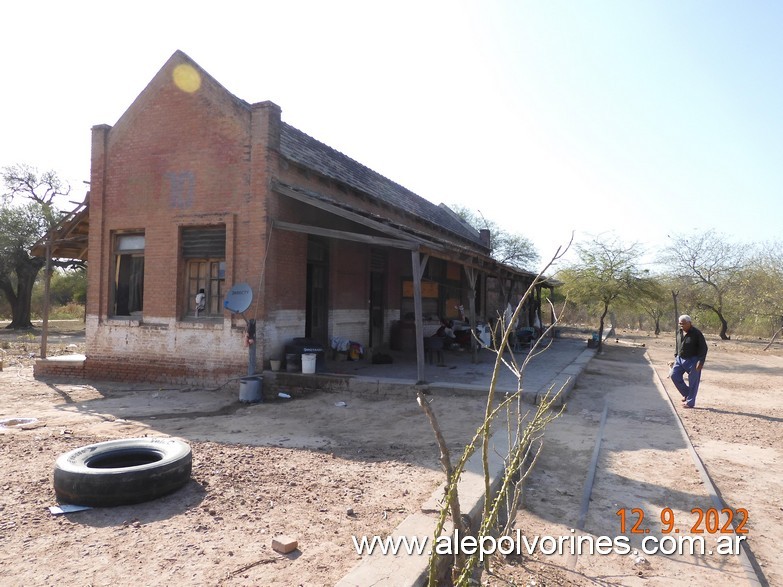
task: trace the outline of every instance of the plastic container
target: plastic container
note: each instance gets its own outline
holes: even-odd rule
[[[286,353],[286,372],[299,372],[301,369],[300,355],[295,353]]]
[[[291,342],[285,345],[284,351],[287,358],[289,354],[296,354],[296,362],[298,366],[297,371],[301,370],[301,362],[300,358],[302,354],[316,354],[316,371],[325,371],[325,349],[320,343],[312,339],[306,338],[294,338]]]
[[[316,354],[310,353],[301,354],[302,373],[309,374],[315,373],[316,367]]]
[[[257,403],[262,401],[262,378],[255,376],[254,376],[240,378],[239,395],[239,401],[245,403]]]

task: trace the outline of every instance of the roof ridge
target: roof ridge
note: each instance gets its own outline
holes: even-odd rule
[[[281,154],[325,176],[341,182],[405,212],[432,223],[439,228],[482,248],[487,248],[481,241],[479,232],[456,217],[452,211],[448,211],[406,187],[376,171],[288,123],[281,120]]]
[[[399,183],[355,159],[339,150],[329,145],[285,121],[281,121],[281,124],[289,127],[321,145],[331,151],[349,160],[353,163],[384,180],[389,183],[394,185],[417,197],[421,198],[434,206],[439,206],[433,203]]]

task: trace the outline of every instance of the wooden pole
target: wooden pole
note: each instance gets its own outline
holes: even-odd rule
[[[419,251],[415,250],[411,252],[412,258],[413,288],[414,304],[416,345],[417,365],[417,383],[424,383],[424,356],[423,325],[422,292],[421,281],[428,257],[426,254],[422,263]]]
[[[49,308],[49,299],[51,272],[51,234],[47,235],[46,250],[44,290],[43,308],[42,315],[42,328],[40,350],[40,358],[47,359],[48,330]]]
[[[471,330],[471,334],[470,338],[472,363],[478,363],[478,345],[474,335],[476,326],[476,309],[475,304],[477,277],[477,271],[473,268],[463,266],[467,278],[469,283],[469,300],[468,304],[469,326]]]

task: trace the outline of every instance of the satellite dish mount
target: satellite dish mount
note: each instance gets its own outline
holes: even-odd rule
[[[253,293],[250,285],[244,282],[233,285],[224,298],[224,308],[229,311],[235,314],[240,314],[246,323],[245,339],[246,343],[249,348],[248,363],[248,375],[254,375],[256,371],[256,355],[255,351],[256,329],[256,323],[255,319],[248,320],[243,313],[249,308],[253,298]]]
[[[244,313],[249,307],[253,299],[252,289],[248,283],[238,283],[233,285],[226,295],[224,301],[224,308],[233,313],[240,314],[244,317]]]

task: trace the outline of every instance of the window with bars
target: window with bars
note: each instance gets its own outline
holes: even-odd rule
[[[182,229],[182,253],[185,264],[185,316],[208,317],[218,317],[223,315],[223,300],[225,293],[225,275],[226,271],[225,250],[226,231],[225,225],[202,227],[188,227]],[[197,296],[200,292],[204,294],[203,309],[197,310]]]

